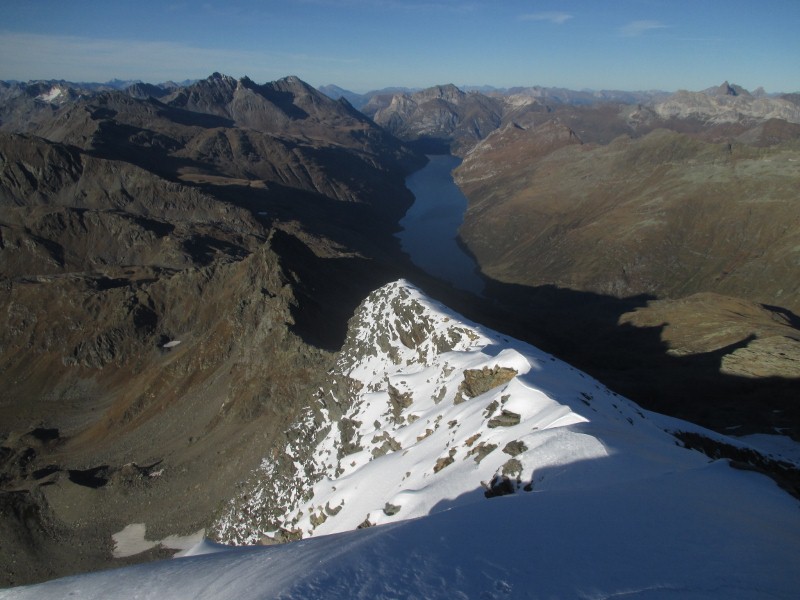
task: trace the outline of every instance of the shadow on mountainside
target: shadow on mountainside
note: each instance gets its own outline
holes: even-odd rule
[[[387,263],[381,263],[361,257],[335,257],[325,258],[317,256],[310,247],[294,236],[276,229],[272,239],[272,246],[281,257],[286,269],[291,273],[294,296],[297,303],[290,309],[295,324],[290,328],[307,343],[332,352],[338,351],[344,343],[347,333],[348,322],[361,302],[374,290],[398,278],[398,272]]]
[[[685,419],[722,432],[742,434],[759,431],[775,433],[775,428],[800,440],[800,408],[796,402],[800,380],[775,377],[755,379],[721,373],[722,358],[737,349],[746,347],[752,338],[746,338],[734,344],[710,352],[681,356],[673,356],[661,335],[666,324],[653,327],[638,327],[618,321],[622,315],[646,304],[648,296],[622,299],[552,287],[538,288],[492,283],[489,287],[489,294],[511,309],[522,331],[538,331],[554,344],[556,353],[648,409]]]
[[[693,422],[726,434],[779,433],[800,441],[800,378],[770,377],[742,377],[721,372],[722,360],[736,350],[746,347],[756,337],[751,335],[713,351],[681,356],[671,355],[669,346],[661,337],[666,324],[650,327],[640,327],[620,322],[620,317],[646,305],[653,297],[645,295],[622,299],[589,292],[576,291],[549,285],[534,287],[503,283],[488,279],[483,299],[420,276],[410,273],[407,277],[432,296],[471,319],[513,337],[529,342],[592,375],[612,389],[635,401],[644,408]],[[798,317],[781,308],[791,325],[796,327]]]
[[[750,340],[742,339],[730,346],[705,353],[675,356],[662,338],[666,324],[641,328],[620,321],[620,317],[646,305],[654,296],[619,298],[549,286],[531,287],[488,280],[483,299],[455,289],[419,271],[401,251],[394,234],[400,217],[413,199],[397,180],[383,187],[370,180],[366,186],[373,192],[381,189],[386,195],[368,194],[373,205],[333,199],[327,195],[273,182],[249,185],[227,173],[224,165],[174,155],[176,141],[158,133],[113,122],[105,124],[94,153],[130,162],[176,181],[183,168],[217,175],[219,181],[184,182],[230,204],[248,209],[266,232],[272,230],[272,243],[291,282],[297,304],[292,308],[293,330],[308,343],[333,352],[344,343],[348,320],[369,292],[401,276],[410,279],[434,297],[473,320],[536,345],[575,365],[646,408],[683,418],[723,432],[738,433],[779,431],[800,440],[800,407],[797,402],[800,379],[742,377],[721,373],[722,358],[739,348],[744,348]],[[335,171],[373,178],[377,175],[348,158],[334,157],[325,149],[316,149],[322,164]],[[221,248],[200,237],[194,247],[187,248],[197,259],[208,260]],[[782,315],[797,330],[800,319],[784,309],[764,307]],[[132,146],[130,140],[137,135],[147,147]]]
[[[723,358],[751,343],[753,335],[712,351],[681,356],[671,354],[662,334],[667,324],[642,328],[619,320],[656,298],[646,295],[622,298],[549,286],[530,287],[487,280],[483,298],[458,289],[421,271],[402,253],[387,221],[377,221],[373,210],[363,205],[338,202],[317,194],[304,193],[300,202],[296,190],[269,193],[232,185],[225,192],[236,196],[235,203],[256,212],[269,212],[261,218],[278,225],[291,215],[298,220],[307,238],[276,228],[272,243],[292,277],[297,304],[293,309],[294,331],[307,342],[333,352],[344,344],[348,320],[371,291],[403,276],[435,298],[474,321],[533,344],[578,367],[645,408],[694,422],[724,433],[780,432],[800,440],[800,406],[797,402],[800,380],[780,377],[746,378],[721,372]],[[790,326],[797,328],[798,318],[785,309],[764,307],[783,315]],[[337,251],[326,255],[316,244],[328,239],[339,245]]]
[[[272,235],[272,242],[290,279],[297,304],[292,308],[293,330],[307,343],[334,352],[343,345],[349,319],[370,291],[404,276],[435,298],[477,322],[537,346],[578,367],[648,409],[682,418],[724,433],[780,432],[800,440],[800,406],[797,401],[800,379],[777,377],[746,378],[721,372],[722,359],[753,340],[745,337],[715,351],[675,356],[662,336],[667,323],[643,328],[619,321],[621,317],[645,306],[656,297],[645,295],[621,298],[546,285],[532,287],[487,279],[483,298],[461,291],[417,269],[402,251],[394,235],[398,218],[413,198],[394,196],[396,189],[374,206],[332,199],[326,195],[271,182],[257,188],[230,179],[224,184],[196,183],[197,188],[231,204],[248,209]],[[800,318],[783,308],[764,306],[784,318],[789,326],[799,330]]]
[[[293,331],[307,343],[331,352],[340,350],[345,340],[348,322],[361,302],[374,290],[389,282],[404,276],[406,265],[397,240],[392,237],[394,222],[366,204],[334,200],[324,195],[269,183],[267,189],[252,188],[244,185],[199,185],[200,189],[232,204],[250,210],[270,233],[270,245],[277,254],[291,285],[296,303],[292,307]],[[388,214],[396,212],[403,199],[395,199],[387,209]]]

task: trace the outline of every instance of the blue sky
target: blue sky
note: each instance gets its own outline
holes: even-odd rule
[[[292,74],[316,86],[333,83],[358,92],[390,86],[424,87],[437,84],[513,86],[524,85],[562,86],[577,89],[702,89],[728,80],[750,89],[762,86],[769,92],[800,91],[800,0],[541,0],[334,0],[230,1],[0,0],[0,79],[64,79],[76,81],[106,81],[115,77],[153,82],[205,77],[216,71],[265,83]]]

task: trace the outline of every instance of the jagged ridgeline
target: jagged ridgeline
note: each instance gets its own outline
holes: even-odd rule
[[[670,433],[692,425],[650,414],[583,373],[536,348],[475,324],[428,298],[406,281],[397,281],[370,294],[351,320],[346,343],[313,403],[287,431],[285,447],[275,449],[216,521],[213,535],[222,542],[242,544],[273,543],[379,525],[422,516],[501,495],[588,489],[699,468],[707,462],[704,456],[684,449]]]
[[[473,322],[429,298],[413,280],[521,338],[544,341],[617,389],[676,414],[701,418],[719,430],[796,432],[798,358],[796,190],[800,110],[795,96],[772,97],[727,84],[698,93],[574,92],[543,87],[469,93],[450,85],[359,96],[332,89],[360,106],[325,96],[294,76],[262,84],[218,74],[185,84],[79,85],[62,82],[0,83],[0,467],[0,586],[172,555],[177,540],[207,531],[223,542],[267,544],[399,522],[460,507],[478,518],[504,494],[556,510],[563,492],[579,507],[600,496],[617,502],[631,490],[665,499],[677,484],[692,510],[673,514],[674,520],[704,519],[707,498],[746,496],[748,508],[769,497],[791,534],[797,524],[782,511],[792,499],[755,473],[742,473],[689,448],[768,474],[797,496],[796,467],[780,458],[761,456],[742,442],[646,411],[554,355]],[[414,269],[392,235],[413,198],[403,183],[431,151],[456,153],[464,159],[455,176],[470,202],[460,240],[476,258],[487,282],[484,298],[460,295]],[[730,520],[714,514],[717,531],[746,531],[733,504]],[[718,534],[715,548],[731,546]]]
[[[260,468],[219,519],[213,530],[220,541],[240,543],[272,543],[424,516],[434,509],[474,500],[474,492],[484,486],[488,495],[503,489],[530,491],[550,465],[541,452],[557,462],[603,455],[602,445],[583,435],[573,439],[569,425],[588,421],[571,404],[596,412],[591,402],[601,403],[629,428],[645,417],[637,407],[548,354],[470,322],[428,298],[406,281],[398,281],[373,292],[359,307],[349,325],[348,336],[336,362],[309,408],[287,431],[286,446],[265,457]],[[573,444],[580,437],[586,444]]]
[[[344,338],[347,319],[366,294],[391,278],[400,261],[390,235],[412,198],[402,182],[424,160],[345,102],[331,100],[295,77],[261,85],[216,74],[204,80],[154,96],[141,86],[129,91],[75,89],[64,83],[3,85],[0,143],[0,311],[4,316],[0,334],[0,433],[4,526],[0,542],[5,584],[17,584],[112,564],[111,535],[134,523],[146,523],[150,535],[187,533],[205,527],[215,507],[229,499],[236,482],[256,467],[263,451],[307,403]],[[90,479],[70,476],[81,472],[100,474]],[[156,474],[129,478],[125,473]]]

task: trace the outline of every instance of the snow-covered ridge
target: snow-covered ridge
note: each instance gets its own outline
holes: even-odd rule
[[[409,283],[399,280],[376,291],[358,308],[328,390],[322,390],[303,420],[294,426],[283,455],[265,458],[261,469],[217,523],[216,536],[228,543],[264,543],[329,534],[419,517],[458,505],[485,501],[484,494],[592,488],[698,467],[708,462],[706,457],[684,449],[656,423],[657,419],[587,375],[532,346],[470,322],[427,297]]]
[[[267,547],[230,548],[204,541],[178,559],[77,576],[0,592],[0,600],[80,598],[207,599],[498,598],[795,599],[800,585],[800,513],[797,502],[766,477],[683,448],[663,429],[699,431],[688,423],[646,412],[579,371],[543,352],[463,319],[402,280],[373,292],[356,313],[338,364],[306,415],[290,429],[284,451],[268,458],[218,524],[221,536],[234,542],[309,537],[313,539]]]

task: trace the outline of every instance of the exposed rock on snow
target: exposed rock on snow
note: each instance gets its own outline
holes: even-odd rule
[[[730,468],[729,463],[687,449],[665,430],[680,431],[682,439],[712,456],[724,443],[738,450],[747,445],[678,420],[646,412],[570,366],[534,348],[467,321],[400,280],[373,293],[356,312],[340,360],[304,417],[290,428],[283,455],[266,457],[260,470],[218,523],[218,536],[232,541],[281,542],[312,536],[316,538],[267,548],[226,548],[204,541],[185,553],[184,558],[52,581],[33,587],[0,590],[0,599],[83,597],[89,599],[128,598],[134,589],[138,598],[285,598],[546,598],[794,598],[800,583],[800,517],[795,500],[758,472]],[[468,371],[487,383],[456,399]]]
[[[651,416],[593,379],[540,350],[470,322],[430,299],[404,280],[374,291],[360,306],[350,324],[348,336],[327,390],[321,390],[303,420],[292,426],[283,456],[270,456],[216,523],[215,534],[222,542],[253,544],[262,540],[307,537],[352,530],[368,522],[373,525],[422,516],[454,506],[482,500],[481,481],[494,496],[524,487],[538,491],[585,488],[705,465],[707,457],[685,450]]]

